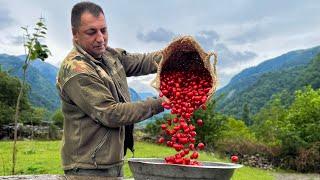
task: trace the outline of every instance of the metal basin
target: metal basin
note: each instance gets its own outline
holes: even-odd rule
[[[195,179],[200,180],[200,179],[223,180],[229,180],[232,176],[235,169],[242,167],[242,165],[230,163],[210,162],[202,161],[202,166],[177,165],[171,164],[166,164],[163,159],[149,158],[131,158],[128,162],[131,170],[133,174],[135,180],[174,180],[172,179],[179,180]]]

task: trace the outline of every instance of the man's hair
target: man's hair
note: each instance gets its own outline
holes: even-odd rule
[[[101,7],[98,5],[94,3],[85,1],[86,2],[81,2],[74,5],[72,9],[71,16],[71,22],[72,28],[77,29],[79,28],[81,21],[81,16],[84,12],[88,12],[96,17],[100,17],[99,16],[101,12],[104,16],[104,13]]]

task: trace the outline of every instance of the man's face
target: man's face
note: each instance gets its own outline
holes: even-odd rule
[[[81,17],[81,21],[80,25],[78,29],[73,29],[73,37],[76,43],[79,45],[87,52],[95,58],[100,58],[102,54],[106,51],[107,42],[108,40],[108,36],[106,24],[104,15],[102,13],[97,17],[88,12],[84,12]]]

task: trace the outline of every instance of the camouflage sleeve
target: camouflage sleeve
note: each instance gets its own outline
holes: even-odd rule
[[[149,99],[145,101],[135,102],[121,103],[117,103],[113,97],[110,91],[99,78],[89,75],[84,74],[80,74],[75,76],[66,83],[64,87],[64,93],[84,112],[95,121],[98,121],[104,125],[108,127],[118,127],[135,123],[146,119],[150,117],[163,111],[161,104],[163,100],[161,99]]]
[[[157,71],[159,62],[161,61],[162,56],[160,52],[159,51],[155,52],[142,54],[134,53],[129,53],[126,51],[122,49],[117,48],[116,50],[119,54],[119,58],[126,72],[127,77],[134,76],[145,75],[158,72]]]

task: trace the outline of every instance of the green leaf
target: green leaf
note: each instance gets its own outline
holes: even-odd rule
[[[27,64],[24,64],[22,67],[23,70],[26,70],[27,68]]]
[[[34,37],[38,37],[45,38],[45,36],[34,33],[33,34]]]
[[[31,51],[30,58],[28,59],[33,60],[37,58],[37,52],[35,51]]]
[[[35,25],[42,27],[43,25],[44,27],[44,23],[40,21]]]

